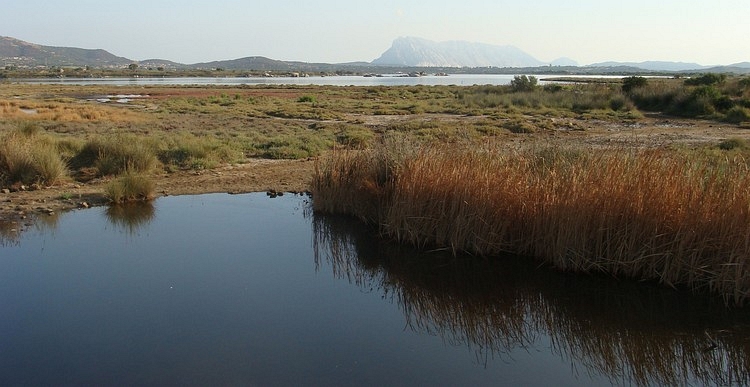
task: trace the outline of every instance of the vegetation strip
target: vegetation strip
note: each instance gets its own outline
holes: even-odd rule
[[[353,215],[378,226],[381,232],[402,241],[426,248],[442,248],[482,255],[495,255],[506,252],[540,258],[562,270],[607,273],[618,276],[657,281],[670,286],[686,286],[698,292],[709,291],[722,295],[729,303],[742,304],[750,293],[750,178],[747,159],[681,153],[673,151],[593,148],[558,146],[532,146],[516,149],[490,144],[412,146],[397,140],[388,142],[376,150],[335,153],[319,162],[313,182],[314,207],[316,211]]]

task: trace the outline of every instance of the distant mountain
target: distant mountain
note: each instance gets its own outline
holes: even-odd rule
[[[91,66],[96,67],[125,66],[134,62],[126,58],[116,56],[102,49],[85,49],[79,48],[46,46],[30,43],[10,37],[0,36],[0,61],[7,65],[36,66],[40,65],[53,66]]]
[[[291,66],[287,62],[275,60],[260,56],[251,56],[237,59],[218,61],[206,62],[189,65],[189,67],[194,68],[214,69],[219,68],[231,70],[248,70],[252,69],[271,70],[275,71],[282,70],[290,70]]]
[[[604,62],[581,67],[573,60],[563,57],[548,63],[541,62],[516,47],[493,45],[460,41],[437,42],[411,37],[398,38],[393,42],[392,47],[371,63],[355,62],[334,64],[276,60],[260,56],[250,56],[238,59],[189,64],[184,64],[161,59],[152,59],[137,61],[114,55],[102,49],[84,49],[80,48],[44,46],[9,37],[0,36],[0,70],[7,65],[31,68],[38,66],[113,68],[124,68],[134,63],[142,67],[172,69],[214,69],[295,72],[319,72],[349,74],[377,72],[408,72],[416,70],[430,72],[512,73],[519,72],[542,74],[550,73],[607,74],[611,73],[634,74],[651,71],[658,72],[725,72],[750,75],[750,61],[723,66],[708,67],[693,63],[671,62]]]
[[[662,61],[629,62],[628,62],[602,62],[588,65],[587,67],[633,67],[650,71],[680,71],[703,70],[710,67],[705,66],[695,63],[676,62]]]
[[[375,65],[392,66],[437,67],[531,67],[545,64],[530,55],[513,46],[501,46],[461,41],[436,42],[414,37],[402,37],[395,40],[390,48],[371,63]]]
[[[579,66],[578,62],[572,59],[565,57],[560,58],[556,59],[550,63],[553,66],[572,66],[576,67]]]

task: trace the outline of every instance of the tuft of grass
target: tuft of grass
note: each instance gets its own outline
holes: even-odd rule
[[[68,176],[68,168],[65,160],[58,150],[54,141],[47,137],[37,133],[39,129],[27,130],[28,126],[22,126],[19,130],[8,133],[3,137],[0,146],[0,181],[8,184],[18,182],[25,184],[35,184],[54,185]]]
[[[117,175],[129,170],[140,172],[148,172],[154,169],[159,163],[154,148],[143,140],[133,136],[115,136],[111,138],[99,138],[87,142],[72,161],[77,168],[91,166],[96,168],[100,176]]]
[[[147,176],[135,170],[127,170],[120,176],[109,183],[105,189],[105,195],[109,198],[111,202],[117,204],[138,201],[145,201],[152,200],[155,195],[155,183]]]
[[[482,146],[452,144],[400,149],[386,147],[364,152],[335,152],[318,164],[312,184],[315,210],[321,212],[348,213],[379,226],[382,232],[403,242],[423,247],[433,247],[484,255],[495,255],[508,252],[544,260],[562,270],[607,273],[611,275],[657,281],[669,286],[685,286],[700,292],[708,291],[722,295],[728,302],[743,303],[750,294],[750,212],[750,166],[745,159],[681,153],[665,150],[635,150],[544,146],[529,146],[511,150],[488,144]]]

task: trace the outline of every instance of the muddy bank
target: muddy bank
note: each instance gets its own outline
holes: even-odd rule
[[[225,166],[210,170],[186,171],[156,174],[151,177],[156,181],[156,196],[213,193],[223,192],[232,193],[242,193],[268,191],[287,192],[307,192],[314,165],[314,160],[280,160],[250,159],[245,163]],[[37,189],[29,186],[26,191],[6,192],[0,193],[0,222],[9,223],[29,223],[34,216],[46,216],[63,211],[107,204],[109,200],[103,195],[108,179],[96,179],[86,183],[70,181],[53,186]]]

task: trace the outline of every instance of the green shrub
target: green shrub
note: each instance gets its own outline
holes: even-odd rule
[[[741,138],[734,138],[730,138],[722,141],[718,144],[719,149],[725,150],[742,149],[748,149],[748,144],[746,140]]]
[[[536,131],[535,127],[527,122],[523,121],[511,121],[504,124],[503,123],[503,127],[507,129],[512,133],[517,134],[526,134],[533,133]]]
[[[706,85],[714,85],[723,83],[726,79],[726,75],[724,74],[707,73],[697,77],[689,78],[684,81],[685,85],[695,86]]]
[[[311,103],[315,102],[315,98],[314,97],[309,95],[305,95],[298,98],[297,102],[304,103]]]
[[[738,124],[743,122],[750,121],[750,109],[743,107],[739,106],[735,106],[728,110],[725,116],[724,120],[727,122],[734,123]]]
[[[635,76],[623,78],[621,89],[625,93],[629,93],[635,89],[644,87],[649,83],[645,77]]]
[[[262,156],[267,158],[276,159],[301,159],[318,155],[324,150],[330,148],[331,144],[318,136],[308,135],[300,136],[282,136],[271,139],[259,146],[262,151]]]
[[[161,143],[163,144],[161,148],[158,152],[158,159],[165,165],[179,168],[200,169],[210,169],[223,162],[231,162],[241,158],[241,152],[233,148],[228,144],[213,138],[205,137],[199,137],[191,135],[184,135],[173,138],[164,139]]]
[[[343,129],[336,134],[336,142],[349,148],[356,149],[363,149],[368,147],[373,144],[376,135],[370,130],[366,128],[348,127]]]
[[[614,111],[628,111],[632,109],[632,104],[626,97],[619,95],[621,96],[615,96],[609,99],[609,108]]]
[[[536,77],[532,76],[520,75],[516,75],[510,83],[511,89],[516,92],[533,91],[536,87],[538,81]]]

